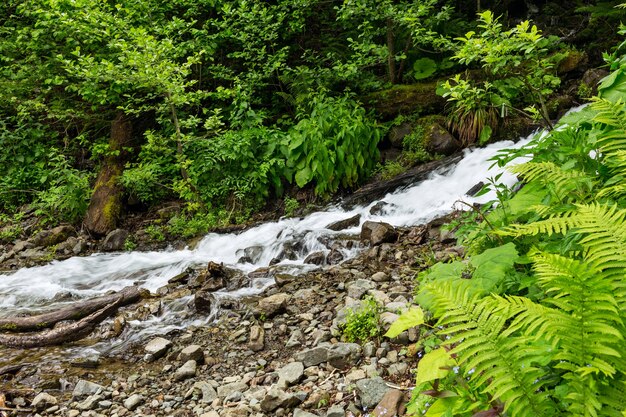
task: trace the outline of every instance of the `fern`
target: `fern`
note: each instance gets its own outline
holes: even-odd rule
[[[562,201],[571,193],[575,191],[579,194],[579,198],[586,194],[589,194],[594,182],[592,178],[585,173],[577,170],[565,170],[552,162],[528,162],[528,163],[517,165],[510,169],[511,172],[521,175],[524,180],[531,182],[538,182],[542,184],[547,188],[553,190],[554,194]]]
[[[442,333],[451,336],[446,343],[455,347],[450,353],[458,355],[458,361],[471,376],[472,380],[495,398],[504,401],[506,411],[515,416],[554,416],[555,405],[541,389],[546,382],[542,379],[544,372],[536,365],[543,361],[544,352],[532,343],[532,339],[525,336],[514,337],[508,332],[504,331],[507,320],[517,312],[510,304],[497,296],[482,298],[471,290],[468,285],[463,285],[456,281],[451,280],[427,285],[423,291],[431,301],[433,312],[441,318],[438,324],[444,326]]]

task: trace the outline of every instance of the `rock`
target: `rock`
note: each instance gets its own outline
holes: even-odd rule
[[[443,155],[448,156],[462,149],[463,146],[461,142],[453,136],[444,128],[439,123],[432,123],[425,128],[424,137],[424,145],[426,150],[433,155]]]
[[[273,317],[275,315],[284,311],[287,303],[290,297],[287,293],[278,293],[262,299],[259,302],[255,311],[255,315],[259,316],[263,315],[267,318]]]
[[[440,234],[439,239],[442,244],[448,244],[456,242],[456,236],[454,232],[447,229],[441,228],[440,230]]]
[[[319,265],[323,265],[325,261],[326,257],[326,255],[321,251],[317,251],[319,252],[314,252],[310,254],[304,259],[304,263]]]
[[[178,360],[182,362],[187,362],[185,361],[193,360],[201,364],[204,360],[204,354],[202,348],[198,345],[189,345],[181,351],[178,356]]]
[[[399,390],[395,389],[391,389],[386,393],[373,411],[370,415],[373,417],[393,417],[403,415],[402,409],[405,401],[403,392]]]
[[[404,122],[397,126],[393,126],[390,130],[388,136],[389,141],[394,148],[402,149],[403,141],[406,136],[413,132],[413,124],[410,122]]]
[[[327,362],[332,366],[339,369],[343,369],[355,365],[361,357],[362,351],[360,345],[356,343],[337,343],[330,347],[327,352]]]
[[[217,394],[219,398],[223,399],[225,398],[234,392],[244,392],[248,389],[248,385],[242,381],[236,381],[238,382],[233,382],[222,385],[217,388]]]
[[[79,398],[86,397],[104,390],[103,386],[86,380],[80,379],[76,384],[72,393],[73,398]]]
[[[297,347],[302,345],[302,341],[303,336],[302,332],[298,329],[295,329],[291,334],[286,344],[287,349],[288,348]]]
[[[107,234],[102,244],[102,251],[119,251],[124,249],[124,245],[129,235],[128,230],[122,229],[115,229]]]
[[[271,412],[279,408],[291,408],[297,406],[301,402],[299,398],[292,394],[287,393],[284,391],[275,387],[269,390],[262,400],[260,404],[262,410],[267,412]]]
[[[387,223],[367,221],[362,226],[360,237],[361,241],[365,243],[369,242],[370,246],[376,246],[385,243],[392,243],[397,240],[398,234],[393,226]]]
[[[274,276],[276,284],[280,287],[284,286],[291,282],[295,281],[298,278],[295,276],[290,274],[280,273]]]
[[[331,407],[327,410],[326,417],[345,417],[345,412],[343,408],[339,405],[336,405]]]
[[[389,275],[384,272],[380,271],[378,272],[377,272],[371,276],[371,280],[375,282],[386,282],[390,281],[390,279]]]
[[[383,398],[387,392],[391,390],[385,383],[383,379],[379,377],[370,378],[357,381],[356,386],[362,406],[368,409],[375,407]]]
[[[24,251],[22,250],[31,249],[35,247],[35,246],[32,242],[28,241],[19,241],[13,246],[12,250],[14,253],[18,253]]]
[[[135,410],[138,406],[142,404],[145,400],[143,396],[139,394],[133,394],[125,400],[123,404],[125,408],[131,411]]]
[[[358,279],[350,284],[348,284],[347,288],[348,296],[353,299],[358,300],[365,294],[369,291],[376,288],[376,284],[370,280],[362,279]]]
[[[196,372],[197,364],[195,360],[188,360],[175,372],[173,377],[175,381],[180,381],[188,379],[195,376]]]
[[[20,258],[27,260],[38,261],[44,261],[50,259],[50,254],[46,251],[41,250],[34,248],[30,248],[32,249],[27,249],[18,254]]]
[[[384,213],[385,209],[385,207],[389,205],[390,204],[383,201],[379,201],[371,207],[369,211],[371,215],[380,215]]]
[[[205,381],[199,381],[194,384],[185,395],[185,398],[190,398],[195,391],[200,391],[202,395],[201,402],[206,403],[210,403],[214,401],[219,396],[215,390],[212,385]]]
[[[299,408],[295,408],[293,413],[293,417],[318,417],[317,415],[300,409]]]
[[[196,311],[204,313],[212,313],[212,308],[216,301],[214,295],[208,291],[200,290],[195,293],[194,298],[194,304]]]
[[[76,233],[75,229],[71,226],[67,225],[61,225],[49,230],[42,231],[38,233],[29,240],[35,246],[41,246],[46,247],[58,244],[66,240],[71,236],[74,236]]]
[[[587,53],[575,50],[570,50],[562,60],[558,63],[557,72],[558,74],[562,74],[578,70],[581,72],[588,63],[588,58]]]
[[[339,231],[353,227],[357,227],[360,222],[361,216],[362,215],[358,214],[354,216],[347,219],[342,220],[334,222],[326,226],[327,229],[335,231]]]
[[[484,182],[482,181],[480,181],[469,189],[470,190],[466,191],[465,195],[471,197],[475,196],[483,187],[484,186]]]
[[[416,113],[425,114],[432,114],[442,112],[446,103],[446,99],[436,94],[438,81],[429,81],[403,85],[397,84],[388,89],[377,91],[364,97],[364,102],[367,107],[375,110],[383,121],[391,120],[400,114],[412,114]]]
[[[310,349],[309,349],[296,353],[295,358],[298,361],[302,362],[305,368],[311,367],[327,361],[328,353],[328,348],[324,346],[320,346]]]
[[[88,397],[83,401],[79,403],[78,402],[77,408],[84,411],[92,410],[96,408],[97,407],[97,403],[103,399],[103,397],[99,395],[92,395]]]
[[[31,404],[32,407],[40,411],[55,405],[58,403],[57,399],[48,393],[43,392],[36,395]]]
[[[156,337],[149,342],[144,348],[146,355],[145,360],[148,362],[158,359],[164,355],[172,346],[172,342],[164,338]]]
[[[264,249],[263,246],[260,246],[256,245],[258,246],[253,246],[245,248],[243,251],[243,256],[251,260],[250,264],[251,263],[257,263],[261,257],[263,253]]]
[[[251,351],[257,352],[263,350],[264,346],[264,334],[265,334],[264,330],[261,326],[255,325],[250,328],[249,347]]]
[[[282,382],[288,386],[292,385],[300,381],[300,380],[304,375],[304,366],[302,362],[292,362],[282,367],[282,368],[277,371],[279,376],[279,384]]]
[[[338,264],[342,261],[344,260],[344,256],[340,250],[336,248],[333,248],[329,253],[326,258],[326,262],[330,265],[334,265]]]
[[[201,414],[200,417],[221,417],[219,413],[216,411],[212,410],[206,413]]]

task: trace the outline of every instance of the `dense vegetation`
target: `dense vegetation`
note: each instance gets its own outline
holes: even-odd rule
[[[186,212],[224,221],[242,218],[293,187],[310,189],[319,199],[355,186],[370,176],[378,161],[378,144],[386,130],[363,105],[369,93],[395,84],[444,77],[469,68],[482,68],[479,82],[470,77],[454,78],[439,91],[451,101],[450,127],[463,141],[488,140],[505,112],[531,113],[550,124],[546,100],[559,84],[555,67],[571,47],[555,36],[544,37],[536,27],[523,20],[531,11],[523,1],[456,2],[449,0],[390,1],[254,0],[126,0],[117,2],[76,0],[9,0],[0,5],[0,49],[2,78],[0,113],[0,211],[7,214],[28,203],[46,220],[84,222],[88,229],[100,233],[113,227],[129,205],[144,209],[175,198],[185,202]],[[602,29],[610,35],[622,13],[609,2],[551,2],[552,18],[566,9],[588,23],[578,38],[587,43],[585,31]],[[474,18],[481,7],[494,9]]]
[[[432,313],[432,320],[417,307],[397,322],[388,335],[393,336],[414,325],[421,325],[425,331],[422,346],[427,351],[418,364],[417,383],[411,407],[417,415],[436,416],[510,415],[515,416],[621,416],[626,410],[626,365],[622,356],[625,337],[626,217],[626,56],[620,48],[606,57],[613,71],[602,83],[591,105],[562,119],[555,130],[537,136],[532,143],[520,150],[504,152],[497,160],[501,165],[520,155],[531,159],[510,169],[523,179],[523,188],[516,192],[499,185],[499,201],[467,216],[457,229],[469,252],[468,259],[436,264],[419,277],[419,304]],[[477,216],[484,220],[477,225]]]

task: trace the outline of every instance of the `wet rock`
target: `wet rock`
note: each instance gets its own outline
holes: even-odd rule
[[[57,404],[58,400],[54,397],[47,393],[43,392],[36,395],[31,404],[32,407],[40,411],[53,406]]]
[[[207,313],[212,313],[212,308],[216,301],[214,296],[210,291],[199,290],[194,296],[194,306],[198,312]]]
[[[302,362],[305,368],[311,367],[327,361],[328,353],[328,348],[321,346],[309,349],[296,353],[295,358],[298,361]]]
[[[330,224],[326,226],[327,229],[335,231],[339,231],[358,226],[360,222],[361,217],[360,213],[354,216],[347,219],[341,220]]]
[[[436,155],[443,155],[448,156],[462,149],[462,143],[448,132],[447,130],[438,123],[432,123],[425,128],[424,137],[424,146],[429,153]]]
[[[262,410],[266,412],[271,412],[279,408],[291,408],[297,406],[301,401],[299,398],[292,394],[286,392],[275,387],[270,389],[262,400],[260,404]]]
[[[383,201],[379,201],[369,209],[371,210],[369,211],[371,215],[380,215],[384,213],[385,209],[385,207],[389,205],[389,204]]]
[[[391,389],[386,393],[371,414],[372,417],[392,417],[399,416],[404,414],[403,405],[405,401],[403,392],[399,390],[395,389]]]
[[[385,383],[383,379],[379,377],[370,378],[357,381],[356,386],[362,406],[368,409],[375,407],[380,402],[381,402],[386,393],[391,390]]]
[[[149,342],[144,348],[146,355],[144,358],[147,362],[153,361],[165,355],[168,350],[172,347],[172,342],[164,338],[156,337]]]
[[[361,357],[362,351],[360,345],[356,343],[337,343],[329,348],[327,352],[327,361],[332,366],[339,369],[343,369],[355,365]]]
[[[180,381],[188,379],[196,375],[197,364],[195,360],[188,360],[175,372],[173,377],[175,381]]]
[[[90,395],[95,394],[104,390],[103,386],[86,380],[80,379],[76,384],[72,393],[72,396],[79,399]]]
[[[123,404],[125,408],[131,411],[135,410],[138,407],[142,404],[143,404],[145,400],[143,396],[139,394],[133,394],[125,400]]]
[[[198,363],[202,363],[204,360],[204,354],[201,346],[197,345],[189,345],[180,352],[178,356],[178,360],[182,362],[186,362],[190,360],[194,360]]]
[[[275,281],[277,286],[281,287],[287,284],[296,280],[297,279],[294,275],[281,273],[275,275]]]
[[[484,182],[482,181],[480,181],[469,189],[470,190],[466,191],[465,195],[471,197],[475,196],[483,187],[484,186]]]
[[[264,330],[261,326],[255,325],[250,328],[249,347],[253,352],[257,352],[263,350],[264,346],[264,334],[265,334]]]
[[[250,263],[257,263],[261,257],[262,255],[264,250],[263,246],[250,246],[252,247],[248,247],[243,250],[243,257],[244,257],[250,260]]]
[[[398,234],[394,227],[388,223],[367,221],[363,225],[361,231],[360,238],[363,243],[368,243],[372,246],[376,246],[385,243],[392,243],[397,240]]]
[[[38,233],[30,239],[34,246],[41,246],[46,247],[58,244],[66,240],[71,236],[75,236],[76,232],[74,228],[68,225],[61,225],[49,230],[42,231]]]
[[[293,362],[284,366],[277,371],[279,378],[279,385],[283,382],[286,386],[290,386],[300,381],[304,375],[304,366],[302,362]]]
[[[289,295],[285,293],[278,293],[262,299],[259,302],[254,313],[258,316],[264,315],[266,318],[270,318],[284,311],[288,300],[291,299]]]
[[[311,264],[319,265],[323,265],[325,261],[326,257],[324,253],[325,252],[320,251],[318,252],[314,252],[309,255],[304,259],[304,263]]]
[[[102,251],[118,251],[123,250],[125,242],[129,235],[128,230],[122,229],[115,229],[107,234],[102,244]]]
[[[340,250],[336,248],[333,248],[329,253],[326,258],[326,262],[330,265],[334,265],[338,264],[342,261],[344,260],[344,256]]]

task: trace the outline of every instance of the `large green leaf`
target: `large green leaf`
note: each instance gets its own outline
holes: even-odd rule
[[[455,363],[455,362],[444,348],[439,348],[428,353],[419,361],[417,370],[416,381],[416,385],[417,385],[443,378],[448,375]]]
[[[520,257],[513,243],[508,243],[498,247],[485,250],[484,252],[471,258],[470,262],[475,268],[473,275],[473,282],[481,289],[487,292],[494,291],[499,284],[503,281],[507,274],[512,269],[515,261]]]
[[[424,79],[429,77],[435,73],[437,69],[437,65],[435,61],[429,58],[422,58],[415,61],[413,65],[414,73],[414,78],[417,80]]]
[[[616,103],[620,98],[623,101],[626,96],[626,72],[622,69],[618,69],[605,78],[604,78],[598,88],[598,95],[603,98]]]
[[[385,334],[386,337],[393,338],[398,336],[399,334],[408,329],[422,324],[424,323],[424,313],[422,309],[418,307],[414,307],[401,314],[399,318],[393,323],[389,329]]]
[[[308,167],[304,167],[304,168],[300,170],[296,173],[295,178],[297,185],[302,188],[303,187],[312,179],[312,172],[310,168]]]

